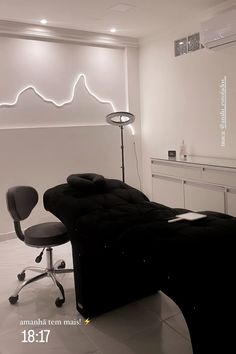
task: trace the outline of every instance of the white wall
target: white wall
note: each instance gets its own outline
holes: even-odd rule
[[[236,54],[236,47],[215,51],[204,49],[174,58],[174,40],[190,35],[200,30],[200,22],[195,26],[188,25],[168,35],[159,35],[142,41],[140,52],[140,72],[142,132],[142,144],[144,180],[144,191],[151,197],[151,185],[150,157],[167,157],[167,151],[173,149],[178,151],[183,138],[185,140],[189,154],[196,155],[236,158],[236,102],[235,98],[236,90],[236,72],[235,68]],[[220,82],[226,74],[227,80],[227,119],[226,142],[225,146],[221,147],[220,110]]]
[[[7,188],[14,185],[32,185],[38,190],[41,196],[46,189],[60,183],[64,183],[68,175],[72,173],[96,172],[111,178],[121,178],[120,161],[120,132],[118,127],[106,125],[105,116],[114,110],[126,110],[129,106],[128,97],[131,101],[130,107],[136,115],[135,129],[138,134],[135,141],[140,134],[138,97],[134,97],[128,86],[128,81],[131,74],[138,84],[138,54],[135,48],[109,48],[93,46],[1,37],[0,42],[1,53],[0,60],[0,163],[1,170],[0,185],[0,235],[13,230],[12,222],[6,209],[5,196]],[[129,129],[125,127],[126,169],[127,182],[139,188],[139,180],[136,167],[136,158],[133,144],[134,140]],[[54,219],[50,214],[43,210],[41,197],[39,205],[25,225],[47,220]],[[22,93],[15,104],[9,107],[9,103],[15,102],[18,92],[28,85],[32,85],[36,91],[30,89]],[[79,73],[85,73],[87,86],[83,76],[76,86],[73,98],[71,92]],[[61,104],[67,100],[72,102],[56,108],[55,104]],[[136,67],[130,75],[128,66]],[[140,153],[139,145],[137,140],[137,152]],[[53,100],[54,103],[45,101],[45,99]],[[108,101],[113,102],[113,106]]]
[[[110,126],[103,127],[84,127],[20,129],[12,129],[0,130],[0,147],[1,155],[0,159],[1,169],[1,188],[0,192],[1,208],[1,233],[8,232],[13,229],[11,220],[5,206],[5,193],[8,188],[15,185],[33,185],[38,191],[40,196],[40,201],[34,212],[25,225],[53,219],[52,215],[43,211],[42,200],[42,194],[48,188],[58,184],[65,183],[68,175],[75,173],[93,172],[103,174],[110,178],[119,177],[119,161],[120,155],[119,148],[119,131]]]

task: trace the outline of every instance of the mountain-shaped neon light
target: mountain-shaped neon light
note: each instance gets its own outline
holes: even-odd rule
[[[13,106],[17,104],[20,96],[22,94],[26,91],[30,89],[32,89],[35,93],[37,95],[46,102],[52,103],[53,104],[58,107],[62,107],[67,104],[71,103],[73,100],[75,95],[75,91],[76,87],[82,77],[84,79],[84,83],[87,90],[90,95],[95,98],[98,102],[103,103],[110,104],[114,112],[115,111],[116,111],[115,107],[112,101],[106,100],[100,98],[89,88],[85,74],[82,73],[78,75],[78,76],[74,83],[72,88],[72,92],[69,98],[64,101],[60,102],[58,102],[50,98],[45,97],[42,93],[38,91],[36,87],[32,85],[28,85],[19,91],[15,99],[11,102],[6,102],[0,103],[0,107],[7,106]]]
[[[45,96],[39,91],[38,91],[36,87],[32,85],[28,85],[19,91],[16,96],[14,100],[10,102],[0,102],[0,107],[6,107],[15,106],[18,102],[19,98],[25,91],[29,90],[33,90],[37,96],[39,96],[43,101],[54,104],[56,107],[60,108],[66,105],[71,103],[74,99],[76,86],[78,85],[79,81],[83,78],[86,89],[91,96],[96,99],[99,103],[106,104],[110,104],[111,108],[115,113],[116,109],[115,106],[112,101],[99,98],[89,87],[87,83],[87,79],[85,74],[84,73],[80,73],[77,77],[73,85],[71,94],[69,98],[61,102],[58,102],[52,99]],[[134,130],[132,126],[130,124],[129,128],[130,127],[132,135],[134,135]]]

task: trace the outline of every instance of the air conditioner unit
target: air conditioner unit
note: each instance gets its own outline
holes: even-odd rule
[[[206,21],[201,25],[200,38],[201,42],[205,47],[210,49],[220,47],[225,45],[230,44],[236,43],[236,8],[232,8],[234,9],[229,10]]]

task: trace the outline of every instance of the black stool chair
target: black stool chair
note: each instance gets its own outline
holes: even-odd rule
[[[68,273],[73,272],[73,269],[65,269],[65,261],[60,260],[53,264],[52,247],[55,246],[61,245],[69,241],[67,231],[64,225],[60,222],[48,222],[35,225],[28,228],[23,232],[21,229],[20,221],[24,220],[28,217],[38,201],[38,193],[33,187],[27,186],[17,186],[9,189],[6,196],[8,209],[14,221],[14,226],[16,234],[20,240],[24,242],[27,245],[32,247],[43,248],[43,249],[39,255],[35,260],[38,264],[41,261],[44,250],[46,249],[46,257],[47,263],[46,268],[38,267],[25,267],[17,276],[22,283],[17,288],[9,299],[10,304],[15,304],[18,300],[18,294],[26,285],[49,276],[58,288],[59,288],[61,296],[56,299],[55,303],[57,307],[61,307],[65,300],[64,288],[56,278],[55,274]],[[25,281],[25,272],[28,270],[36,272],[40,274]]]

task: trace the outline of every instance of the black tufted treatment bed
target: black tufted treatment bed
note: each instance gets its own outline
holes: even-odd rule
[[[235,320],[235,293],[234,289],[235,275],[235,256],[236,218],[215,212],[204,212],[208,218],[194,221],[183,221],[168,224],[168,220],[186,211],[182,209],[173,209],[150,201],[143,193],[120,181],[106,178],[96,174],[70,175],[65,183],[47,190],[44,195],[44,204],[46,209],[58,217],[67,226],[72,246],[77,310],[86,318],[95,316],[161,290],[176,302],[185,317],[190,333],[194,354],[213,353],[217,352],[230,353],[234,346],[234,326],[229,323]]]

